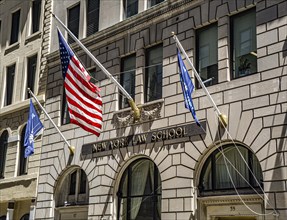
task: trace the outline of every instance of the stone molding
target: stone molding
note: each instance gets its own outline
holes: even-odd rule
[[[112,122],[116,128],[129,126],[135,123],[141,123],[157,119],[161,117],[160,113],[163,105],[163,100],[156,101],[139,106],[141,112],[140,119],[139,121],[135,121],[134,118],[133,111],[129,110],[131,109],[123,110],[114,113],[113,117]]]

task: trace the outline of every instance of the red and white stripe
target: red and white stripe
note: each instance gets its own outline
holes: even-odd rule
[[[102,115],[102,99],[99,93],[100,89],[88,80],[90,80],[90,77],[75,55],[70,60],[65,79],[64,83],[66,95],[70,117],[70,122],[78,125],[87,131],[99,136],[102,129],[102,122],[103,124]]]

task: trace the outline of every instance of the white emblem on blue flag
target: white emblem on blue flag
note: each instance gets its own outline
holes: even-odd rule
[[[34,138],[39,132],[43,127],[43,125],[41,122],[35,109],[31,99],[30,100],[30,106],[28,119],[26,127],[24,143],[25,148],[25,152],[24,157],[26,158],[34,153]]]

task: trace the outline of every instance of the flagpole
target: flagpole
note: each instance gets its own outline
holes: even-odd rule
[[[195,68],[185,51],[174,32],[172,32],[173,38],[175,41],[177,45],[180,50],[184,55],[186,59],[190,65],[197,79],[203,90],[207,96],[209,100],[213,106],[214,110],[216,111],[219,116],[221,124],[225,127],[227,126],[227,117],[221,113],[217,106],[216,105],[209,92],[204,84],[201,79]]]
[[[123,94],[124,95],[126,96],[131,107],[134,112],[135,121],[140,119],[140,111],[133,99],[130,95],[122,86],[109,72],[94,56],[80,41],[65,25],[56,15],[52,13],[53,16],[61,25],[68,33],[78,44],[87,54],[100,68],[106,75],[109,78],[115,83]]]
[[[75,151],[75,147],[70,145],[70,144],[66,139],[62,133],[59,129],[58,127],[51,118],[47,112],[41,104],[37,98],[34,94],[30,89],[31,88],[27,88],[28,92],[29,92],[40,107],[48,118],[58,132],[61,136],[65,142],[67,144],[70,151],[70,154],[73,155]]]

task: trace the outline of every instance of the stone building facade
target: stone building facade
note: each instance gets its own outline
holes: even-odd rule
[[[253,0],[247,1],[236,0],[118,1],[101,1],[96,8],[99,22],[97,28],[91,28],[95,33],[88,32],[89,19],[87,6],[90,1],[45,1],[45,30],[52,30],[43,38],[43,42],[50,42],[51,53],[42,67],[47,69],[46,100],[45,105],[48,112],[68,140],[77,149],[73,157],[67,147],[45,116],[44,121],[44,130],[41,150],[38,154],[40,167],[37,189],[35,219],[224,219],[287,219],[286,160],[286,112],[287,94],[286,57],[287,51],[286,32],[287,26],[286,1]],[[134,121],[133,114],[117,88],[75,43],[71,44],[76,54],[94,78],[96,85],[100,87],[103,100],[103,131],[99,137],[90,134],[79,127],[68,123],[56,31],[57,22],[51,16],[52,12],[69,25],[97,59],[130,91],[141,110],[140,121]],[[204,80],[210,93],[221,112],[228,116],[227,131],[221,126],[215,113],[202,88],[198,86],[190,67],[186,64],[196,87],[192,95],[197,116],[203,128],[197,127],[190,113],[184,106],[182,91],[178,72],[177,51],[171,32],[175,33]],[[79,29],[72,24],[76,20]],[[74,21],[72,15],[77,15]]]
[[[49,31],[48,24],[43,25],[44,20],[44,9],[46,2],[41,0],[17,1],[12,1],[2,0],[0,3],[0,105],[0,135],[1,139],[0,148],[0,219],[30,219],[34,218],[39,166],[40,166],[41,142],[42,134],[39,135],[35,141],[35,150],[34,154],[26,159],[24,157],[24,137],[29,108],[29,97],[27,91],[28,86],[33,91],[43,105],[45,100],[46,80],[45,65],[45,57],[49,51],[50,42],[43,42],[43,39],[49,39]],[[42,120],[44,119],[40,111],[38,111]]]

